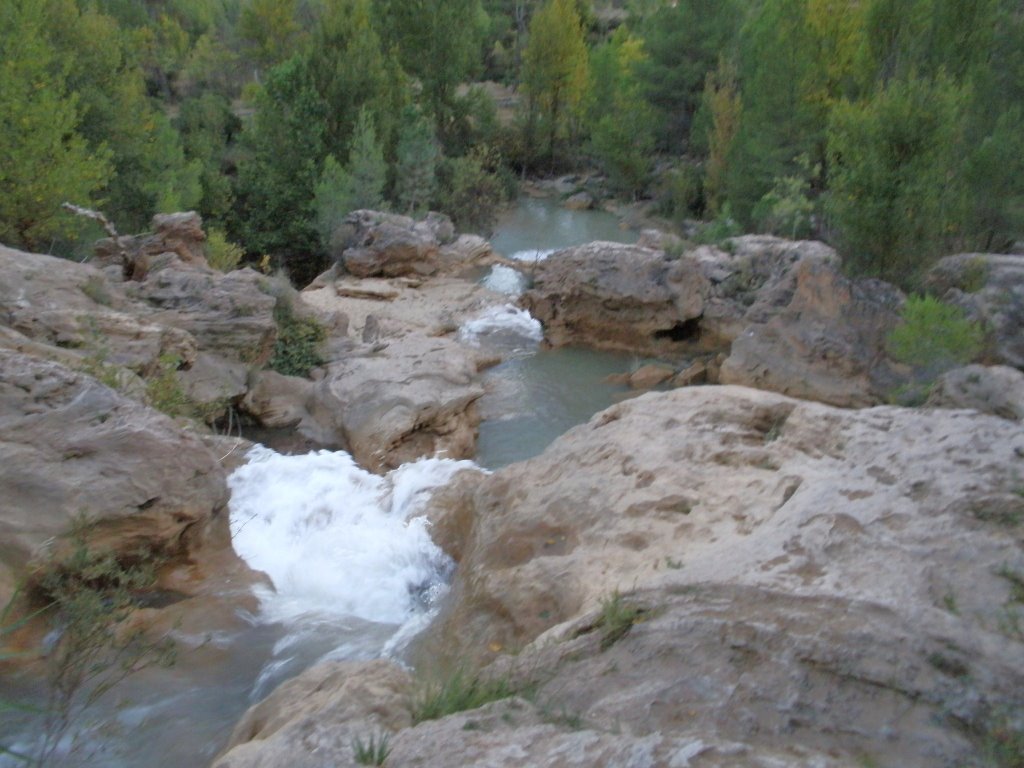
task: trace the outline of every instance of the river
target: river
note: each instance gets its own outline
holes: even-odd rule
[[[211,762],[245,709],[268,694],[278,684],[324,658],[364,659],[387,655],[400,657],[405,644],[429,622],[447,588],[454,564],[433,543],[417,511],[432,490],[471,463],[428,458],[403,466],[383,478],[364,471],[344,451],[285,456],[259,446],[231,477],[231,525],[236,551],[254,568],[269,574],[276,588],[262,590],[258,614],[238,614],[242,628],[202,639],[178,633],[185,651],[171,670],[152,670],[126,681],[78,720],[79,740],[66,743],[68,766],[195,768]],[[626,387],[605,382],[609,374],[631,370],[643,362],[631,356],[580,349],[542,350],[539,323],[511,306],[496,308],[459,331],[465,343],[494,347],[506,360],[486,372],[477,464],[491,470],[537,455],[560,434],[626,395]],[[613,215],[598,211],[570,212],[551,199],[524,199],[501,218],[492,242],[497,251],[522,262],[546,257],[555,249],[595,240],[635,241],[635,234],[622,229]],[[29,751],[36,727],[26,714],[0,731],[0,743]],[[526,276],[503,266],[482,278],[488,284],[513,296],[525,286]],[[5,688],[5,695],[30,690],[30,682],[14,680]],[[0,756],[0,766],[20,764]]]

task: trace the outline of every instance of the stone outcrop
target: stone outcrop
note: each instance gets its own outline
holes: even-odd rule
[[[394,711],[394,668],[381,669],[382,691],[331,704],[303,691],[337,688],[337,667],[311,669],[298,692],[282,693],[273,710],[247,718],[285,724],[275,731],[295,749],[285,755],[271,736],[264,752],[257,728],[239,727],[223,767],[294,765],[314,748],[334,745],[333,764],[351,765],[343,745],[372,724],[392,732],[388,766],[511,765],[847,766],[872,763],[913,767],[980,764],[981,745],[1024,705],[1024,608],[1017,590],[1024,571],[1021,531],[1024,506],[1019,490],[1024,433],[1011,421],[969,412],[887,407],[850,411],[738,387],[704,387],[649,394],[614,406],[561,437],[541,456],[488,475],[463,471],[433,502],[436,538],[460,562],[448,607],[420,652],[485,662],[484,675],[530,691],[529,701],[515,698],[407,728]],[[377,700],[395,724],[365,719]],[[336,711],[356,711],[348,723]]]
[[[928,406],[951,408],[967,408],[1013,420],[1024,421],[1024,373],[1008,366],[992,366],[970,365],[949,371],[938,378],[927,401]]]
[[[926,279],[931,289],[939,294],[944,301],[961,306],[970,316],[984,324],[992,336],[992,361],[1024,370],[1024,256],[996,254],[961,254],[943,258],[930,271]]]
[[[96,244],[95,259],[102,266],[117,266],[125,279],[143,280],[152,268],[166,265],[174,259],[191,266],[207,266],[204,244],[207,236],[203,230],[201,217],[196,212],[180,212],[169,214],[156,214],[151,221],[151,232],[139,235],[122,236],[101,240]]]
[[[522,304],[544,325],[546,338],[556,346],[575,343],[655,355],[671,354],[677,342],[697,339],[699,335],[699,323],[710,288],[704,275],[689,261],[672,261],[656,250],[608,242],[598,242],[560,251],[535,265],[532,288],[523,295]]]
[[[377,277],[426,276],[452,273],[489,260],[494,256],[486,242],[476,236],[463,236],[457,239],[451,220],[442,214],[432,213],[420,221],[404,216],[360,209],[349,214],[338,227],[333,236],[331,250],[336,262],[348,273],[356,277]]]
[[[904,296],[892,286],[879,280],[852,280],[841,275],[832,261],[809,257],[801,260],[792,273],[792,293],[788,292],[784,305],[760,309],[763,320],[753,322],[732,342],[730,354],[721,367],[720,382],[726,384],[741,384],[841,406],[864,406],[884,402],[903,379],[885,352],[886,337],[897,324]]]
[[[203,570],[204,549],[219,557],[230,551],[226,507],[228,495],[224,472],[217,458],[199,439],[167,417],[59,363],[0,348],[0,495],[4,500],[4,514],[0,520],[0,565],[10,573],[23,573],[32,563],[45,564],[50,551],[43,545],[66,533],[75,521],[88,520],[88,541],[98,549],[135,557],[140,550],[166,556],[172,564]]]

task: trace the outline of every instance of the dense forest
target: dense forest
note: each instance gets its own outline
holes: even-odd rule
[[[195,208],[204,216],[213,244],[286,269],[300,282],[326,265],[335,224],[349,210],[366,206],[413,214],[431,208],[449,212],[462,227],[484,231],[521,177],[599,168],[620,198],[651,201],[658,214],[675,224],[699,219],[708,240],[747,230],[825,239],[839,248],[853,271],[909,284],[936,256],[957,250],[1002,250],[1024,235],[1024,8],[1018,0],[639,0],[624,4],[562,0],[0,0],[0,243],[64,255],[80,254],[96,232],[60,208],[65,201],[102,209],[122,231],[140,231],[155,212]]]

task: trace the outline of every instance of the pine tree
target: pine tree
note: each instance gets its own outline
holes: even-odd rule
[[[110,154],[104,145],[90,149],[80,132],[81,118],[78,101],[67,87],[67,68],[45,37],[43,9],[33,0],[9,0],[0,27],[0,204],[0,241],[28,249],[48,248],[52,239],[72,235],[76,223],[59,212],[62,201],[89,203],[110,176]]]
[[[405,111],[400,129],[395,170],[395,191],[394,196],[398,209],[411,215],[421,212],[433,196],[436,182],[436,172],[440,154],[430,122],[415,108],[410,107]]]

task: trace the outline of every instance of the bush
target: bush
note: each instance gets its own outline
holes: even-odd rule
[[[211,228],[207,234],[207,240],[205,248],[207,261],[211,267],[221,272],[229,272],[237,268],[244,254],[242,247],[228,240],[226,235],[222,230]]]
[[[272,369],[284,375],[307,377],[311,369],[320,365],[324,362],[319,350],[320,345],[326,338],[326,331],[316,320],[296,317],[287,298],[279,296],[274,313],[278,329],[278,335],[273,354],[269,364]]]
[[[887,337],[887,349],[894,359],[936,375],[949,369],[970,362],[982,353],[984,334],[980,326],[968,318],[960,308],[947,304],[929,296],[910,296],[901,311],[902,322]]]

